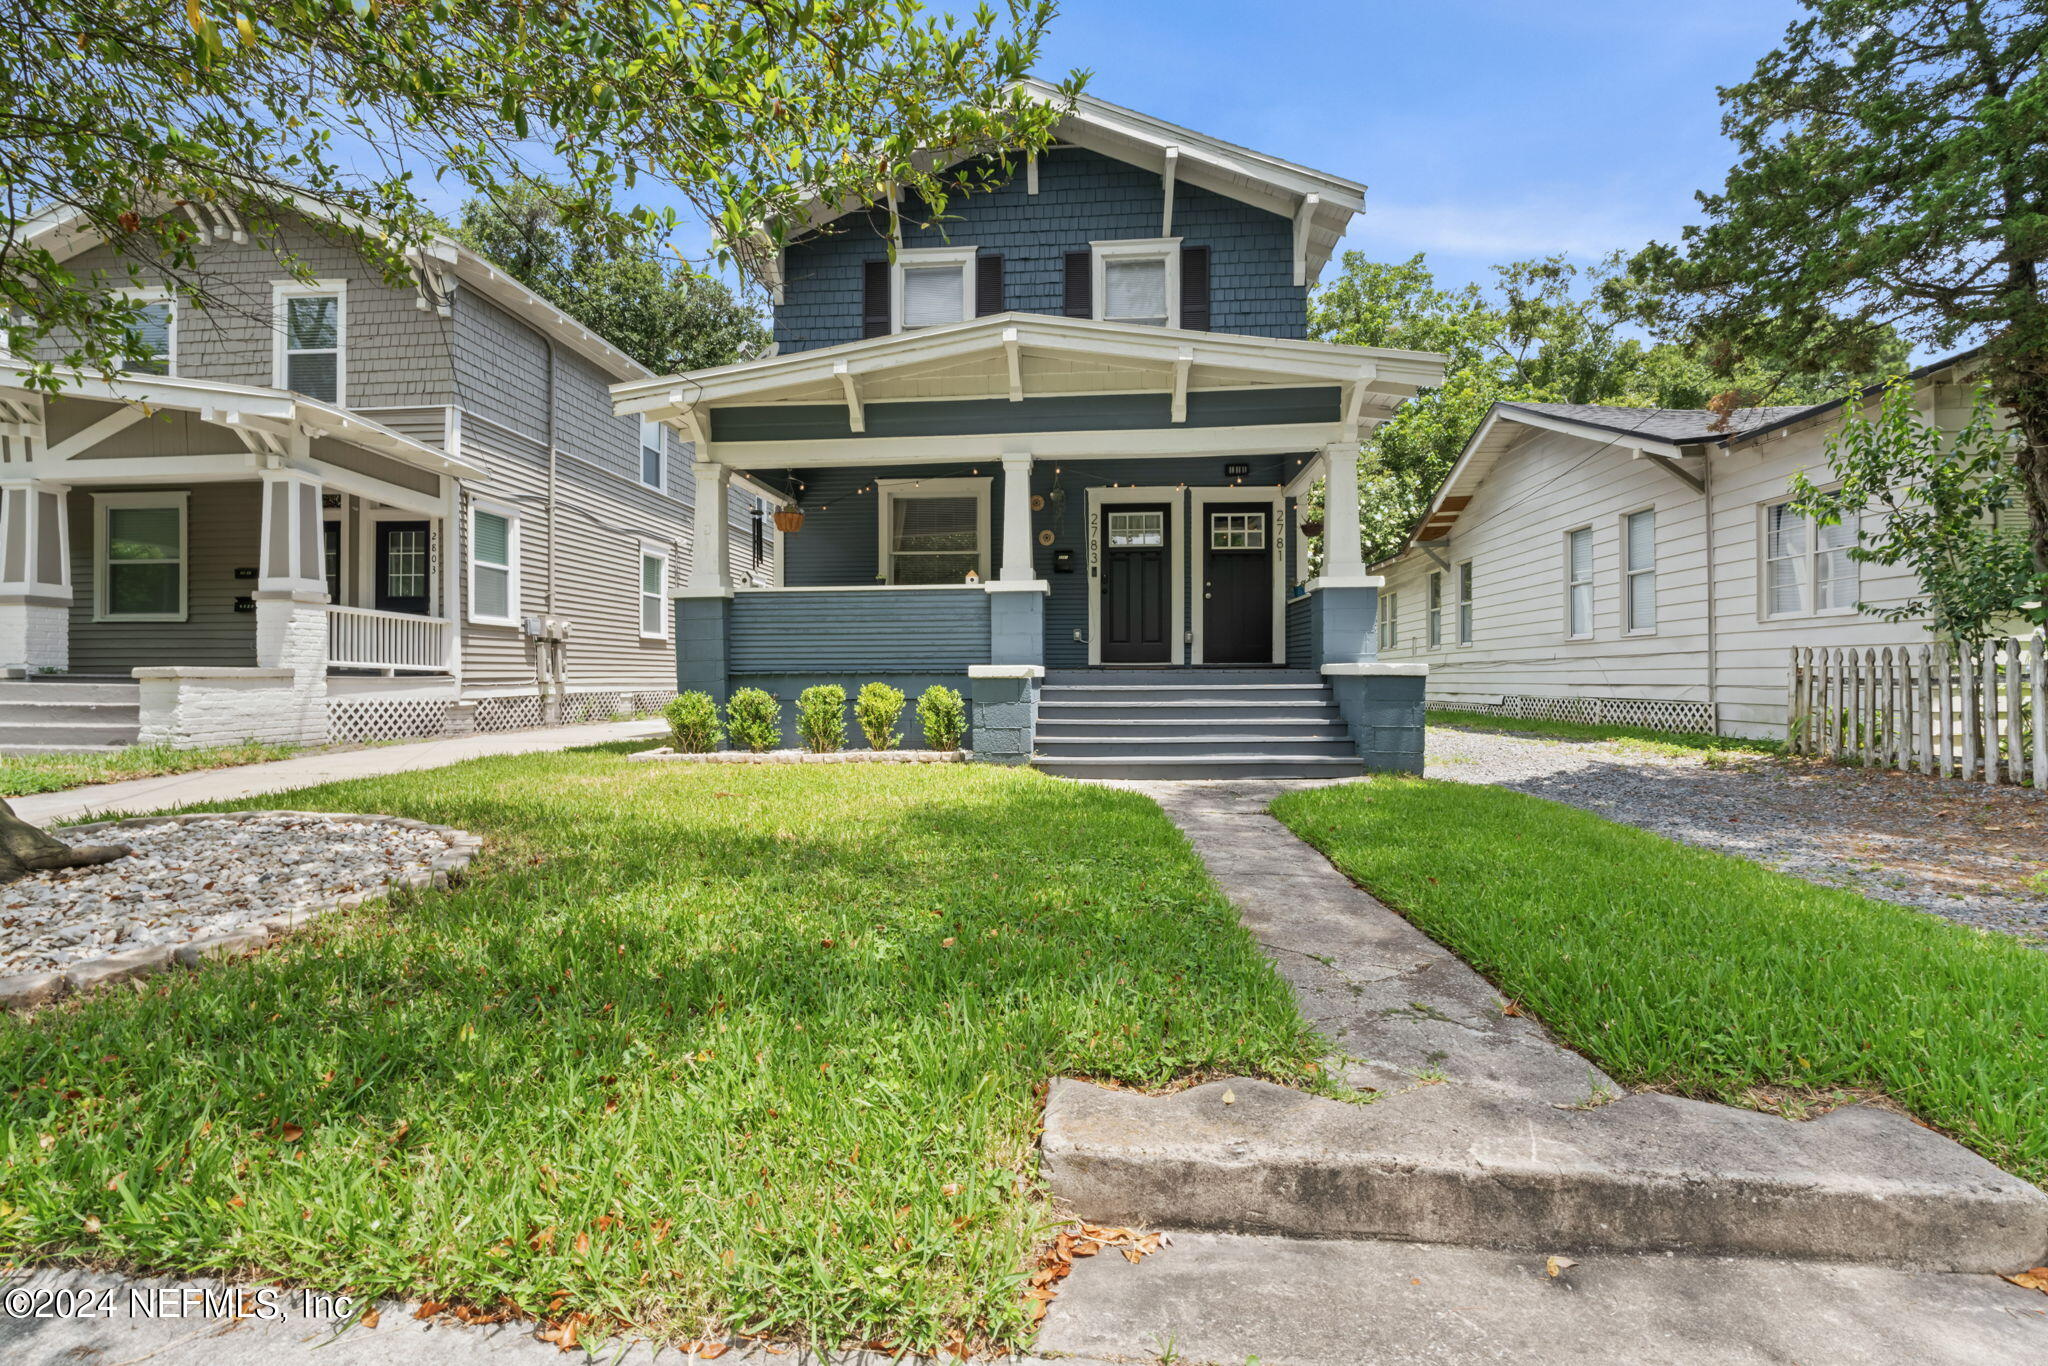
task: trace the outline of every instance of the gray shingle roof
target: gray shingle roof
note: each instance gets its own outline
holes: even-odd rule
[[[1505,409],[1526,411],[1597,429],[1675,443],[1712,442],[1786,420],[1820,405],[1796,405],[1736,409],[1725,422],[1713,411],[1701,409],[1684,410],[1579,404],[1511,402],[1500,405]]]

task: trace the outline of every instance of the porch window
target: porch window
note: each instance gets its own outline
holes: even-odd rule
[[[97,524],[95,617],[100,620],[183,621],[187,615],[187,493],[96,494]]]
[[[912,248],[899,251],[894,281],[896,332],[959,323],[973,316],[973,299],[975,247],[957,248]]]
[[[893,586],[963,584],[970,571],[985,579],[989,576],[989,481],[985,478],[879,481],[882,559],[880,567],[882,579]]]
[[[642,419],[640,425],[640,482],[644,485],[658,490],[664,487],[665,460],[664,427],[660,422]]]
[[[277,320],[276,384],[281,388],[336,405],[344,403],[345,287],[342,281],[324,281],[311,286],[280,284],[274,286]]]
[[[1657,626],[1654,510],[1644,510],[1627,515],[1623,520],[1626,628],[1631,633],[1652,632]]]
[[[472,510],[469,543],[470,592],[469,617],[472,622],[501,625],[516,625],[519,600],[517,564],[519,519],[512,509],[478,504]]]
[[[640,558],[640,634],[643,639],[667,639],[667,594],[669,570],[669,556],[666,548],[642,544]]]
[[[1105,321],[1169,328],[1179,327],[1179,238],[1091,243],[1094,255],[1096,316]]]
[[[1589,638],[1593,633],[1593,533],[1590,527],[1569,531],[1567,539],[1567,635],[1572,638]]]

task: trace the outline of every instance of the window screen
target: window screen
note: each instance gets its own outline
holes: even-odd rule
[[[1165,326],[1169,319],[1166,283],[1166,263],[1163,258],[1129,260],[1110,260],[1104,263],[1105,304],[1103,316],[1105,320],[1150,325]]]
[[[958,264],[939,266],[905,266],[903,270],[903,328],[908,329],[963,322],[964,283],[962,269]]]

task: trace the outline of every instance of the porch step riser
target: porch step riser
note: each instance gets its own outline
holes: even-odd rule
[[[1267,735],[1292,739],[1344,739],[1348,733],[1340,721],[1290,718],[1173,720],[1110,718],[1040,720],[1036,733],[1043,738],[1129,737],[1134,739],[1178,737],[1195,734],[1225,738]]]
[[[1136,703],[1079,703],[1041,701],[1038,714],[1041,724],[1063,722],[1116,722],[1144,720],[1196,723],[1219,722],[1260,724],[1280,721],[1330,726],[1341,725],[1341,714],[1331,702],[1287,704],[1176,702]]]
[[[1355,757],[1355,750],[1349,738],[1301,739],[1266,737],[1235,737],[1199,736],[1137,740],[1121,737],[1052,738],[1041,734],[1036,741],[1039,755],[1049,760],[1069,758],[1150,758],[1253,755],[1280,757],[1315,756],[1334,758]]]
[[[1290,780],[1338,778],[1360,776],[1367,771],[1359,760],[1311,756],[1289,757],[1210,754],[1198,757],[1145,758],[1042,758],[1033,760],[1033,767],[1048,774],[1075,778],[1159,781],[1222,779],[1261,779]]]
[[[74,724],[139,725],[139,702],[104,701],[28,702],[0,699],[0,728],[23,725]]]
[[[70,682],[0,681],[0,704],[105,703],[135,705],[139,703],[140,690],[138,683],[113,681],[88,683]]]
[[[1208,686],[1190,684],[1167,686],[1101,686],[1097,687],[1049,686],[1040,690],[1043,703],[1099,703],[1110,704],[1188,701],[1289,704],[1322,702],[1328,699],[1328,691],[1320,684],[1248,685]]]
[[[1317,684],[1323,682],[1317,671],[1305,669],[1235,669],[1177,668],[1167,667],[1155,669],[1129,669],[1049,670],[1042,681],[1045,687],[1084,686],[1094,687],[1111,686],[1238,685]]]
[[[0,746],[119,747],[135,743],[139,734],[139,724],[131,722],[125,725],[67,724],[0,724]]]

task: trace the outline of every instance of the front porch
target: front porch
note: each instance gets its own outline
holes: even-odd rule
[[[1047,760],[1037,740],[1048,671],[1141,670],[1167,686],[1178,671],[1270,671],[1274,687],[1311,687],[1342,713],[1356,766],[1419,767],[1420,677],[1375,662],[1376,589],[1359,558],[1356,464],[1359,434],[1426,378],[1428,358],[1311,343],[1187,333],[1024,315],[1001,316],[695,375],[688,402],[674,385],[620,386],[620,409],[667,415],[697,440],[699,517],[690,581],[677,600],[678,685],[723,699],[738,687],[761,687],[789,704],[809,684],[885,681],[910,693],[937,681],[970,694],[975,757],[1008,764]],[[726,573],[719,520],[701,515],[736,471],[781,496],[784,531],[773,587],[736,587]],[[1316,483],[1328,483],[1324,562],[1315,567],[1303,511]],[[999,382],[1005,398],[978,397]],[[824,383],[841,401],[820,403]]]
[[[0,375],[8,425],[0,433],[0,668],[23,680],[131,677],[139,684],[137,740],[186,747],[239,742],[322,743],[331,738],[330,707],[360,708],[367,697],[454,702],[459,678],[459,476],[476,472],[421,442],[330,406],[274,391],[155,376],[69,382],[61,396],[35,394],[15,376]]]

